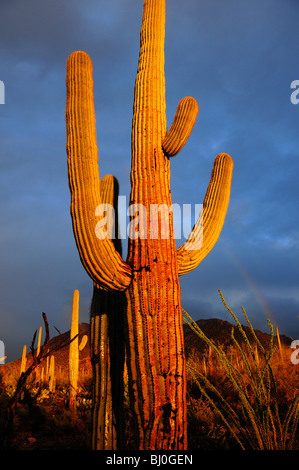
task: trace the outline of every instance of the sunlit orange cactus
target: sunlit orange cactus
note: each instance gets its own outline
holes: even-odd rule
[[[79,361],[79,336],[78,338],[79,330],[79,291],[75,290],[73,294],[72,311],[71,323],[70,338],[72,340],[69,347],[69,382],[70,386],[69,395],[69,407],[73,415],[77,414],[76,413],[77,385],[78,387]]]
[[[131,281],[131,269],[123,260],[115,248],[111,239],[107,238],[101,240],[95,236],[95,208],[102,203],[98,165],[98,154],[96,138],[94,103],[93,93],[92,62],[88,55],[82,52],[75,52],[70,57],[67,63],[67,103],[66,110],[68,162],[70,190],[72,195],[71,204],[71,211],[74,233],[81,260],[88,274],[99,286],[105,289],[125,290]]]
[[[153,205],[168,207],[172,206],[170,182],[170,158],[178,153],[187,141],[196,120],[198,109],[197,101],[189,96],[180,102],[172,125],[167,133],[164,64],[165,0],[145,0],[141,30],[139,62],[135,87],[132,132],[132,156],[130,208],[134,219],[134,208],[141,206],[146,209],[138,218],[138,229],[141,236],[136,236],[136,225],[130,225],[127,259],[125,263],[110,238],[98,239],[95,233],[95,209],[102,201],[98,162],[93,95],[92,63],[87,54],[79,51],[69,57],[67,65],[67,106],[66,110],[69,181],[71,193],[71,211],[74,233],[81,260],[86,270],[97,286],[105,290],[124,292],[127,300],[126,315],[126,346],[129,386],[136,425],[137,446],[141,449],[187,449],[186,381],[181,298],[179,276],[194,269],[214,246],[222,229],[229,201],[233,162],[229,155],[220,153],[215,160],[211,180],[204,200],[203,211],[188,240],[177,250],[173,229],[173,215],[170,210],[167,218],[160,217],[157,236],[153,237],[151,231],[151,209]],[[192,251],[187,244],[195,241]]]

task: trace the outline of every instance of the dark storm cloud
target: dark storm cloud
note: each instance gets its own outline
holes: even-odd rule
[[[236,0],[220,1],[167,0],[165,60],[167,117],[170,126],[178,101],[185,95],[193,95],[199,101],[199,116],[187,145],[171,163],[173,203],[201,203],[208,185],[214,157],[221,152],[230,153],[234,159],[234,172],[230,205],[222,234],[214,249],[195,271],[181,278],[183,305],[196,318],[220,317],[231,321],[217,293],[220,288],[230,306],[238,311],[244,306],[255,326],[267,329],[266,316],[270,312],[286,335],[299,336],[296,320],[299,313],[298,278],[298,219],[298,133],[299,107],[290,103],[290,83],[299,77],[297,61],[299,43],[297,23],[299,8],[297,2],[276,0],[241,2]],[[111,172],[119,178],[121,194],[129,195],[130,139],[134,83],[137,67],[142,0],[26,0],[2,0],[0,7],[0,78],[6,85],[6,104],[0,106],[0,244],[1,254],[0,277],[0,337],[5,342],[9,361],[18,356],[24,343],[30,344],[34,330],[41,325],[41,311],[47,312],[53,335],[53,324],[63,331],[69,328],[73,289],[80,290],[80,321],[87,321],[92,291],[91,283],[80,263],[72,234],[69,206],[65,144],[65,63],[70,52],[80,49],[90,53],[94,64],[95,100],[101,176]]]

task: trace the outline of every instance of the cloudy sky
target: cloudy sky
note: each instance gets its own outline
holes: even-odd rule
[[[299,106],[291,103],[291,82],[299,79],[298,57],[299,47],[298,25],[299,3],[295,0],[168,0],[166,10],[165,74],[166,78],[167,118],[170,125],[178,102],[184,96],[193,95],[199,103],[199,115],[190,139],[180,154],[171,160],[173,203],[185,204],[202,203],[216,154],[227,152],[234,158],[234,171],[230,204],[224,228],[216,246],[195,271],[181,278],[183,307],[195,318],[219,318],[232,321],[217,292],[220,288],[229,305],[243,322],[241,306],[245,308],[254,327],[268,332],[267,317],[283,334],[299,339]],[[129,196],[130,143],[133,96],[139,49],[139,37],[143,0],[0,0],[0,79],[5,83],[5,104],[0,104],[0,338],[4,343],[8,362],[20,356],[24,344],[30,345],[34,331],[42,325],[42,310],[48,315],[51,337],[56,334],[54,326],[63,332],[70,328],[72,295],[75,288],[80,290],[80,321],[89,321],[89,309],[92,293],[92,283],[80,263],[73,238],[69,208],[70,198],[67,177],[65,123],[65,66],[68,55],[75,50],[84,50],[90,54],[94,65],[95,95],[101,177],[110,172],[119,179],[121,195]]]

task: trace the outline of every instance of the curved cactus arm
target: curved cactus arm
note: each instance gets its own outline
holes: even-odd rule
[[[71,200],[71,212],[74,234],[81,261],[85,269],[94,282],[102,288],[112,290],[125,290],[131,282],[131,267],[123,261],[113,244],[112,240],[108,238],[99,239],[95,232],[96,221],[95,214],[96,208],[101,205],[100,182],[98,163],[98,153],[96,139],[95,117],[93,91],[92,63],[90,57],[85,52],[77,51],[69,56],[67,63],[67,76],[66,80],[67,88],[66,116],[67,136],[68,171]]]
[[[205,196],[201,213],[187,241],[177,249],[178,271],[179,276],[185,274],[193,270],[207,255],[212,249],[218,239],[222,229],[224,222],[229,202],[233,167],[233,161],[229,154],[219,154],[214,161],[214,165],[209,185]]]
[[[162,146],[164,153],[169,157],[177,155],[183,147],[187,141],[191,133],[195,123],[198,113],[198,109],[199,109],[197,101],[192,97],[185,97],[179,102],[173,122],[163,141]]]

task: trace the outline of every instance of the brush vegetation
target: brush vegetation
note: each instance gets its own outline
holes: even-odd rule
[[[290,360],[292,351],[287,341],[279,341],[279,336],[275,336],[273,326],[269,320],[269,334],[262,334],[253,328],[244,308],[242,312],[246,325],[244,326],[228,306],[220,291],[220,296],[234,323],[230,323],[230,337],[222,338],[206,334],[200,326],[201,321],[195,322],[184,309],[187,367],[187,393],[188,449],[215,450],[299,450],[297,428],[299,416],[298,368]],[[40,374],[31,373],[16,403],[12,433],[6,443],[7,449],[90,449],[92,430],[92,377],[91,368],[84,357],[85,372],[79,374],[76,393],[76,415],[72,411],[73,405],[70,400],[72,386],[69,381],[68,360],[68,352],[63,363],[63,351],[69,349],[69,345],[57,351],[57,357],[60,361],[59,371],[55,373],[55,387],[51,386],[49,378],[45,373],[43,379]],[[15,376],[15,384],[8,385],[3,374],[0,384],[0,433],[5,432],[7,409],[18,386],[19,379]],[[132,431],[132,415],[129,402],[128,389],[128,378],[125,370],[124,377],[124,407],[125,439],[123,445],[124,449],[134,449],[134,435]],[[211,320],[215,331],[224,327],[220,320]],[[62,343],[61,335],[52,339]],[[86,329],[80,333],[85,337]],[[49,346],[56,348],[50,341]]]

